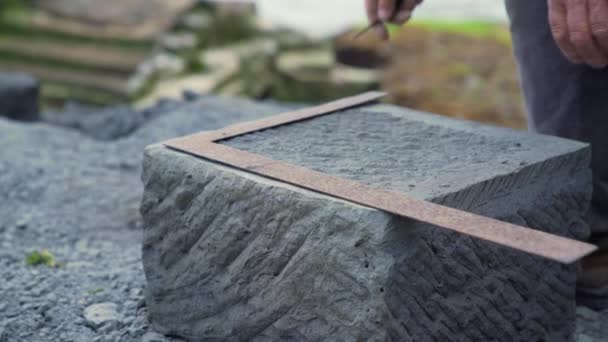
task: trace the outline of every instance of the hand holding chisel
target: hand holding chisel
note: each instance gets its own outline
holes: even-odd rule
[[[408,21],[415,7],[423,1],[421,0],[365,0],[366,10],[370,25],[355,36],[355,39],[367,32],[371,29],[375,29],[378,35],[383,39],[388,39],[388,33],[384,25],[385,23],[390,22],[399,24],[403,24]]]

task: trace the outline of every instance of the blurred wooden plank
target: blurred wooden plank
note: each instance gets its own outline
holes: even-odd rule
[[[30,74],[44,81],[51,81],[55,83],[79,86],[85,88],[94,89],[119,96],[127,97],[129,93],[127,88],[128,78],[109,75],[103,71],[98,73],[93,72],[75,71],[73,69],[65,68],[49,67],[38,65],[8,61],[2,61],[0,58],[0,70],[19,71]]]
[[[95,44],[83,43],[81,44],[38,40],[31,40],[25,41],[21,39],[5,38],[0,38],[0,54],[2,51],[18,55],[23,55],[32,56],[32,58],[41,58],[55,60],[78,65],[84,65],[96,68],[113,69],[125,73],[130,73],[134,72],[138,65],[145,60],[149,51],[106,47],[101,47]]]

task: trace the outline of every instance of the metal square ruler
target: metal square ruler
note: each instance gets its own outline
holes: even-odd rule
[[[370,92],[318,106],[297,110],[254,121],[235,124],[219,130],[204,132],[170,140],[162,143],[169,148],[282,182],[392,214],[428,223],[438,227],[491,242],[562,263],[570,264],[595,251],[597,247],[591,244],[478,215],[426,201],[413,198],[400,193],[383,190],[355,181],[316,171],[224,145],[219,142],[238,136],[314,118],[370,103],[384,96],[383,92]]]

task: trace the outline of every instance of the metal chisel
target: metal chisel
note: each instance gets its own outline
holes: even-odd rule
[[[379,25],[383,25],[385,23],[380,19],[373,22],[365,28],[358,32],[353,38],[353,39],[357,39],[361,36],[368,32],[370,30]],[[397,0],[395,3],[395,8],[393,11],[393,17],[397,14],[401,7],[402,7],[404,0]]]

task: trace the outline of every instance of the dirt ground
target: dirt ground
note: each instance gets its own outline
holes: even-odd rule
[[[354,58],[353,53],[346,57],[348,63],[357,58],[356,64],[370,63],[370,67],[383,67],[382,88],[390,94],[389,102],[407,107],[450,116],[520,129],[525,129],[526,125],[524,105],[518,81],[517,69],[506,30],[495,34],[466,34],[413,26],[401,30],[388,42],[380,42],[371,33],[353,41],[351,33],[338,37],[336,44],[339,50],[345,46],[360,48],[360,54]]]
[[[418,28],[406,28],[394,40],[391,62],[386,69],[383,86],[390,94],[394,102],[406,106],[437,113],[445,113],[455,117],[518,128],[526,128],[522,94],[519,87],[517,70],[510,45],[497,39],[470,36],[444,32],[440,33]]]

